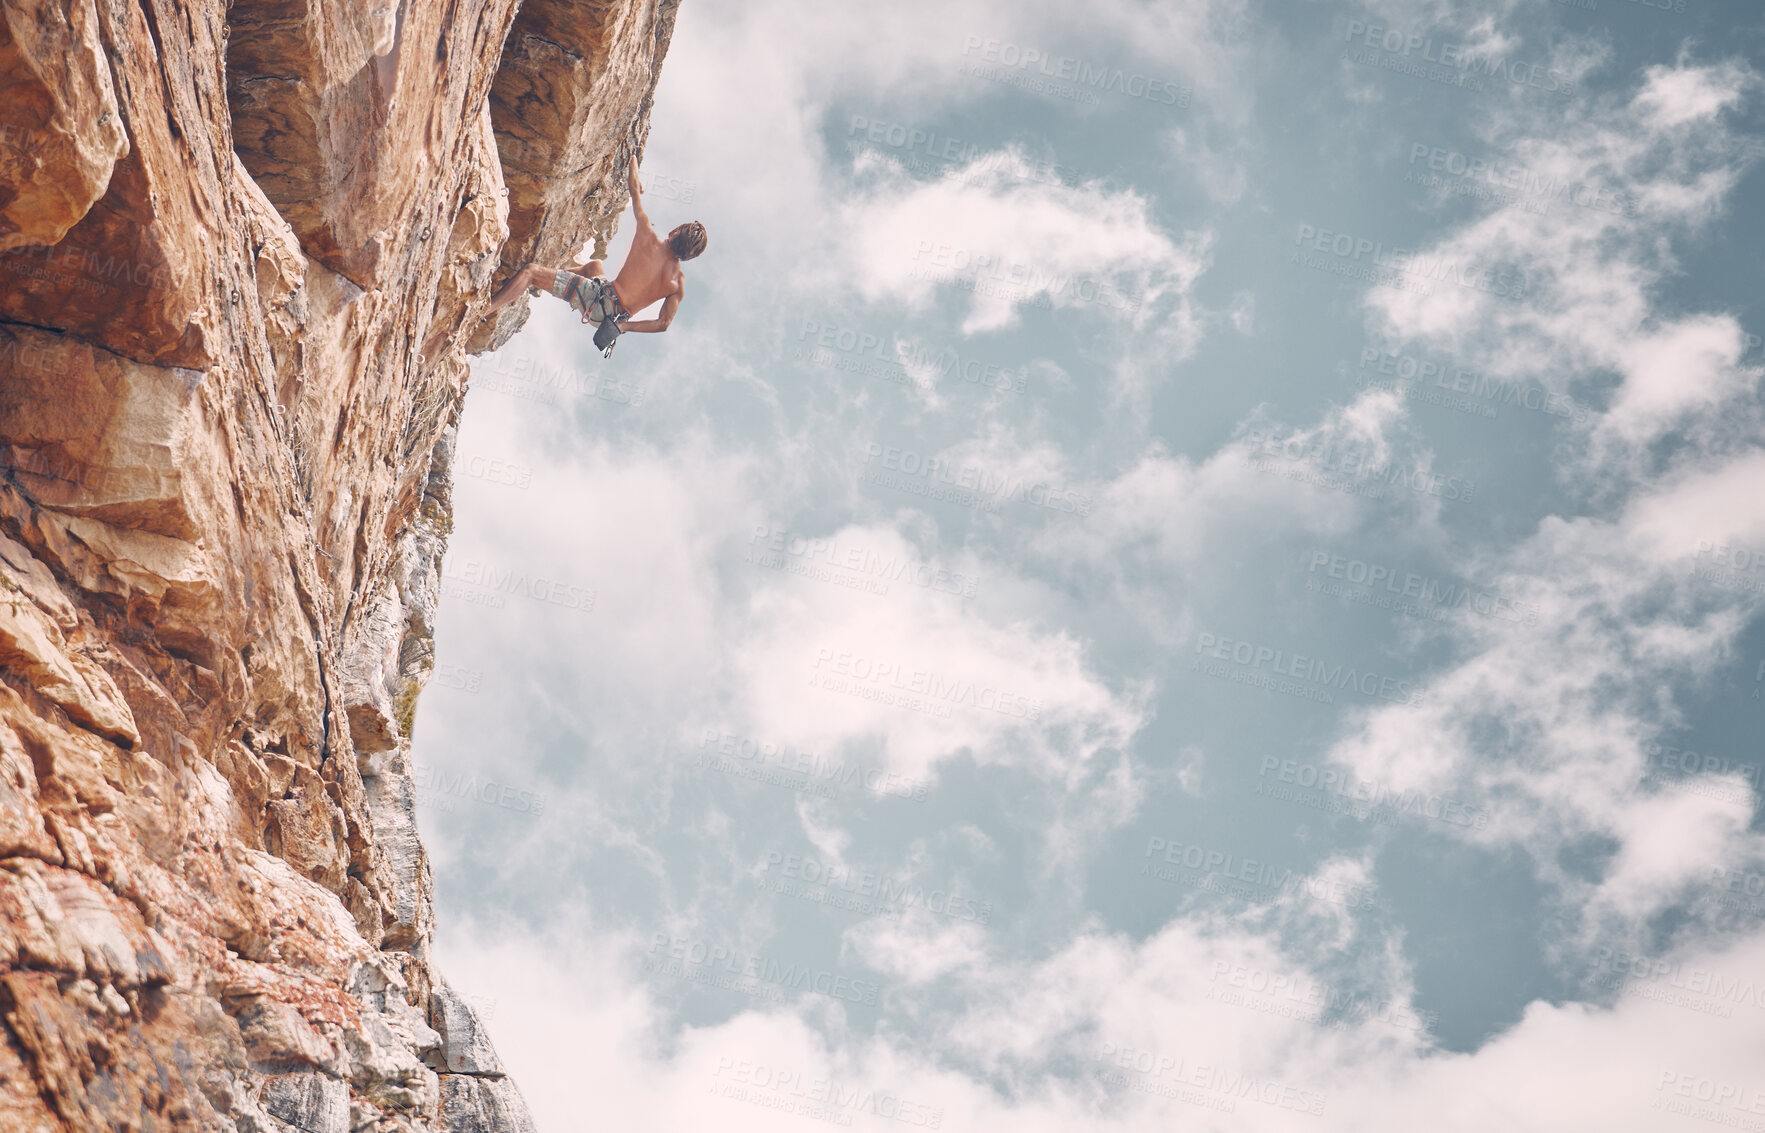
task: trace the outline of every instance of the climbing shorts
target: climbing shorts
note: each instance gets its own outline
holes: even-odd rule
[[[615,291],[604,277],[583,277],[567,269],[556,272],[551,291],[583,313],[585,321],[598,325],[607,318],[617,319],[628,316]]]

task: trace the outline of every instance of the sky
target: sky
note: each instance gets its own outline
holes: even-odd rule
[[[1761,87],[1765,9],[1710,0],[1447,0],[787,3],[686,0],[658,87],[643,174],[656,227],[701,219],[710,239],[668,333],[629,336],[603,361],[563,302],[542,295],[520,335],[474,363],[460,436],[435,672],[415,719],[423,831],[435,872],[439,964],[479,1009],[542,1129],[1346,1130],[1765,1130],[1765,839],[1757,812],[1765,716],[1765,335]]]

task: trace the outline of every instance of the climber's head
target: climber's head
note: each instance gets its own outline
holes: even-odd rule
[[[692,260],[704,252],[707,244],[707,235],[704,227],[699,221],[692,221],[678,226],[670,232],[667,242],[673,255],[680,261]]]

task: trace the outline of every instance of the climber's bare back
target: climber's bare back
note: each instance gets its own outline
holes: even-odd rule
[[[663,240],[646,220],[639,221],[626,259],[613,282],[614,289],[627,311],[637,313],[658,300],[671,296],[683,290],[684,276],[679,263]]]

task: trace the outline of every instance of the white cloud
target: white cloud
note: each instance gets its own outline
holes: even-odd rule
[[[1765,482],[1765,451],[1744,452],[1713,468],[1692,470],[1631,502],[1627,510],[1627,526],[1643,541],[1657,561],[1668,562],[1700,551],[1700,543],[1715,547],[1749,543],[1765,543],[1765,510],[1761,510],[1759,485]]]
[[[1677,783],[1632,801],[1624,815],[1623,842],[1595,896],[1596,906],[1609,905],[1616,915],[1637,922],[1662,907],[1686,897],[1688,888],[1707,887],[1716,868],[1731,868],[1739,850],[1757,855],[1765,846],[1745,835],[1753,808],[1753,798],[1737,777],[1707,777],[1699,781]],[[1712,785],[1726,785],[1730,790],[1714,795],[1707,791]]]
[[[1540,871],[1620,936],[1685,896],[1689,881],[1757,859],[1762,847],[1746,830],[1751,804],[1714,802],[1708,784],[1645,783],[1644,743],[1678,723],[1677,689],[1730,656],[1737,635],[1759,612],[1758,594],[1709,586],[1693,569],[1696,548],[1755,536],[1765,527],[1760,418],[1750,399],[1760,372],[1740,366],[1744,341],[1732,315],[1668,312],[1655,296],[1674,263],[1672,239],[1707,223],[1751,156],[1719,117],[1753,81],[1737,63],[1696,68],[1683,60],[1676,67],[1650,67],[1629,103],[1586,100],[1566,124],[1517,115],[1504,131],[1534,130],[1514,142],[1519,164],[1569,183],[1601,185],[1634,208],[1578,208],[1559,200],[1546,215],[1505,205],[1447,235],[1428,253],[1475,265],[1522,264],[1536,286],[1521,302],[1448,286],[1435,294],[1375,288],[1368,301],[1383,332],[1455,352],[1462,361],[1562,389],[1614,371],[1622,380],[1583,433],[1578,480],[1606,518],[1545,518],[1531,537],[1486,562],[1505,592],[1529,601],[1541,616],[1532,626],[1461,619],[1461,658],[1430,679],[1425,702],[1373,711],[1333,751],[1360,774],[1398,789],[1470,792],[1494,819],[1477,837],[1528,846]],[[1615,841],[1616,854],[1591,884],[1560,869],[1558,852],[1594,837]],[[1656,453],[1649,447],[1670,433],[1675,443]]]
[[[849,833],[837,825],[836,817],[830,813],[833,808],[823,805],[821,800],[806,796],[799,796],[795,804],[798,818],[806,837],[815,848],[821,861],[840,874],[849,870],[845,855],[852,841]]]
[[[969,309],[961,330],[967,335],[1009,326],[1021,305],[1046,305],[1053,310],[1078,307],[1140,326],[1148,324],[1167,295],[1179,302],[1177,318],[1190,319],[1182,301],[1209,261],[1205,234],[1173,241],[1153,219],[1149,202],[1133,190],[1112,191],[1095,182],[1074,187],[1035,180],[1029,162],[1013,153],[1010,159],[953,171],[938,181],[919,182],[906,177],[898,164],[883,158],[861,160],[859,169],[871,178],[841,209],[852,282],[865,300],[891,299],[921,310],[954,287]]]
[[[476,603],[456,606],[459,656],[484,655],[519,640],[527,654],[570,660],[602,681],[610,704],[631,725],[666,714],[715,670],[720,653],[721,588],[715,555],[750,531],[759,518],[754,463],[749,455],[718,452],[704,432],[688,433],[663,450],[638,443],[595,443],[562,452],[567,422],[495,396],[477,394],[462,435],[456,493],[461,526],[451,541],[446,571],[477,597]],[[472,585],[468,573],[474,563],[511,575],[574,586],[591,598],[586,609],[530,598],[530,587]],[[494,459],[527,472],[527,489],[471,474]],[[547,706],[571,719],[579,716],[574,697]],[[615,667],[597,661],[617,657]]]
[[[1086,775],[1093,760],[1129,744],[1143,722],[1143,710],[1134,695],[1110,689],[1095,674],[1078,639],[1028,623],[992,624],[948,592],[897,583],[886,596],[862,593],[813,577],[785,575],[751,595],[742,635],[730,642],[745,724],[755,734],[814,751],[835,750],[870,738],[883,740],[882,756],[893,770],[916,780],[931,776],[940,762],[965,752],[981,764],[1004,764],[1059,782]],[[870,548],[885,559],[912,560],[916,551],[893,529],[848,527],[831,536],[836,544]]]
[[[905,911],[899,919],[873,918],[845,932],[843,938],[864,965],[884,974],[890,981],[919,986],[986,961],[985,932],[977,923],[962,921],[952,922],[917,908]]]
[[[1563,894],[1639,921],[1684,896],[1683,882],[1756,859],[1762,848],[1745,830],[1750,805],[1713,803],[1707,790],[1646,783],[1645,744],[1678,721],[1672,688],[1719,663],[1742,625],[1746,599],[1698,587],[1689,568],[1694,542],[1677,546],[1671,555],[1626,524],[1550,519],[1510,557],[1499,586],[1539,611],[1535,625],[1464,617],[1455,625],[1466,650],[1464,657],[1428,679],[1428,694],[1420,703],[1379,708],[1332,750],[1361,777],[1394,790],[1457,795],[1490,813],[1487,827],[1463,829],[1464,836],[1528,847],[1541,874],[1563,888]],[[1614,840],[1619,850],[1603,880],[1590,887],[1559,869],[1558,852],[1595,836]],[[1683,515],[1715,510],[1692,502]],[[1668,491],[1683,503],[1690,494],[1682,487]],[[1636,510],[1652,517],[1656,500]],[[1682,525],[1680,534],[1708,536]]]
[[[1227,922],[1176,922],[1140,941],[1085,930],[1043,961],[977,960],[974,934],[944,933],[923,956],[878,931],[861,946],[906,977],[917,963],[957,981],[961,994],[932,981],[907,1009],[933,1024],[919,1037],[859,1034],[810,995],[789,1006],[747,1011],[664,1038],[656,1030],[663,985],[634,981],[633,963],[649,942],[579,931],[537,938],[490,938],[476,925],[455,933],[439,957],[462,990],[495,1003],[490,1029],[542,1128],[568,1127],[583,1114],[582,1075],[593,1075],[596,1119],[617,1127],[777,1129],[782,1106],[836,1100],[825,1112],[858,1115],[907,1103],[944,1128],[1045,1133],[1084,1127],[1150,1133],[1178,1120],[1191,1129],[1479,1133],[1494,1128],[1556,1133],[1644,1133],[1668,1127],[1661,1105],[1725,1084],[1742,1106],[1758,1083],[1749,1052],[1765,1039],[1765,990],[1747,977],[1765,962],[1765,938],[1755,934],[1716,948],[1673,952],[1656,969],[1616,954],[1599,966],[1626,985],[1610,1007],[1533,1002],[1516,1025],[1471,1054],[1436,1050],[1421,1031],[1401,967],[1370,982],[1338,978]]]
[[[1030,536],[1029,545],[1044,562],[1064,572],[1110,583],[1142,628],[1163,645],[1180,641],[1190,634],[1190,611],[1218,598],[1234,574],[1216,553],[1221,546],[1259,546],[1275,538],[1339,536],[1355,529],[1372,512],[1364,496],[1336,489],[1355,480],[1336,466],[1338,459],[1352,453],[1362,467],[1378,467],[1394,460],[1428,461],[1426,452],[1412,458],[1402,449],[1403,401],[1387,391],[1367,391],[1345,406],[1334,407],[1310,427],[1278,431],[1258,412],[1244,434],[1198,461],[1153,444],[1114,478],[1097,485],[1089,514],[1081,519],[1047,525]],[[1419,493],[1404,493],[1397,507],[1414,514],[1423,527],[1438,507],[1438,499]]]
[[[1648,442],[1692,416],[1706,415],[1752,390],[1759,373],[1739,368],[1745,349],[1744,335],[1734,318],[1726,316],[1692,316],[1668,324],[1653,333],[1639,335],[1625,361],[1626,382],[1618,389],[1601,427],[1631,446]]]
[[[1723,117],[1756,81],[1738,62],[1699,66],[1683,62],[1676,67],[1652,66],[1628,104],[1582,100],[1583,112],[1567,120],[1514,106],[1497,115],[1487,140],[1544,187],[1562,187],[1547,211],[1530,210],[1522,201],[1493,209],[1417,254],[1414,265],[1450,264],[1470,273],[1482,270],[1524,271],[1528,292],[1517,299],[1442,281],[1430,289],[1377,287],[1368,295],[1377,331],[1385,337],[1427,344],[1501,377],[1534,379],[1553,389],[1598,389],[1606,372],[1623,379],[1594,431],[1590,452],[1597,466],[1631,465],[1635,475],[1644,449],[1671,429],[1706,435],[1713,419],[1756,386],[1760,370],[1739,367],[1744,337],[1732,316],[1721,313],[1677,315],[1656,308],[1653,295],[1676,266],[1671,239],[1708,224],[1755,155]]]
[[[1730,61],[1706,67],[1687,66],[1683,54],[1677,66],[1654,65],[1646,70],[1646,84],[1636,97],[1636,107],[1645,114],[1650,126],[1664,130],[1704,124],[1715,119],[1719,113],[1737,106],[1757,83],[1756,77],[1742,62]]]

